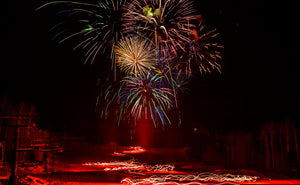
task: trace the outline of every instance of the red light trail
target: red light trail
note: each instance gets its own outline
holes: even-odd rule
[[[188,174],[181,174],[158,175],[151,176],[147,178],[138,179],[126,178],[121,181],[123,184],[130,185],[172,185],[200,185],[207,182],[216,184],[217,183],[222,183],[222,185],[225,181],[226,183],[235,184],[241,182],[251,182],[251,183],[256,181],[258,177],[254,176],[241,175],[223,174],[217,174],[205,172],[204,173],[194,174],[196,175]]]
[[[130,150],[124,150],[120,153],[127,154],[135,154],[144,153],[146,150],[143,148],[139,146],[131,146],[127,148]]]
[[[126,161],[100,162],[91,162],[82,164],[85,166],[91,166],[96,167],[108,172],[111,171],[128,171],[128,173],[137,175],[138,174],[143,175],[143,177],[136,177],[134,178],[130,177],[124,178],[121,182],[122,184],[131,185],[162,185],[166,184],[171,185],[191,185],[189,184],[198,185],[203,184],[203,182],[208,183],[215,183],[224,182],[233,184],[243,182],[255,182],[259,177],[255,176],[241,175],[234,175],[229,173],[223,174],[218,174],[207,172],[201,173],[191,172],[187,172],[175,171],[175,165],[166,164],[160,165],[162,164],[151,165],[135,161],[134,157],[132,157],[132,160]],[[129,154],[137,154],[142,153],[147,151],[143,148],[138,146],[136,147],[132,146],[127,149],[120,152],[114,152],[113,155],[116,156],[131,156]],[[150,176],[144,176],[149,174]],[[151,174],[156,174],[154,175],[151,176]]]
[[[153,166],[137,162],[133,160],[129,160],[131,161],[126,161],[120,162],[122,161],[106,162],[95,162],[85,163],[82,165],[88,166],[92,166],[97,167],[104,168],[104,171],[122,171],[127,170],[137,172],[153,172],[151,171],[157,172],[155,171],[165,172],[172,171],[175,167],[172,165],[167,164],[163,165],[155,165]]]
[[[205,172],[201,173],[194,171],[187,171],[185,166],[177,168],[180,170],[174,170],[176,166],[168,164],[162,164],[150,165],[136,161],[133,156],[127,154],[137,154],[145,152],[147,151],[141,147],[129,147],[119,152],[115,152],[111,155],[118,156],[127,156],[133,159],[125,161],[101,162],[89,162],[81,164],[86,167],[79,172],[83,172],[96,171],[103,171],[100,173],[109,173],[115,171],[126,172],[119,182],[76,182],[60,180],[56,180],[48,182],[47,180],[40,177],[28,176],[22,180],[35,183],[41,182],[44,184],[83,185],[206,185],[212,184],[217,185],[232,184],[230,185],[249,184],[300,184],[300,180],[273,180],[262,177],[252,175],[232,174],[225,171],[224,169],[223,173]],[[181,168],[184,171],[180,171]]]

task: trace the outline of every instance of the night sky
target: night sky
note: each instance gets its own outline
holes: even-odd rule
[[[291,5],[275,1],[271,3],[266,1],[234,1],[209,0],[196,2],[198,9],[204,15],[207,25],[218,28],[224,47],[222,66],[222,74],[213,73],[209,75],[195,75],[188,84],[189,92],[182,97],[182,107],[185,124],[200,124],[213,127],[230,129],[239,128],[243,129],[254,128],[267,121],[278,121],[288,119],[297,122],[298,118],[298,98],[296,81],[298,62],[297,54],[298,50],[296,38],[298,34],[295,29],[297,27],[295,13]],[[98,73],[97,64],[83,64],[84,56],[80,50],[72,51],[73,45],[69,43],[58,44],[56,40],[51,40],[52,36],[49,31],[55,22],[55,18],[42,12],[36,12],[35,8],[44,3],[41,1],[32,1],[10,2],[4,16],[4,24],[2,37],[4,41],[3,47],[5,47],[0,66],[0,87],[2,96],[7,95],[13,101],[22,101],[35,104],[40,116],[39,126],[44,128],[69,130],[77,124],[84,124],[88,123],[99,124],[94,114],[94,107],[97,93],[96,86]]]

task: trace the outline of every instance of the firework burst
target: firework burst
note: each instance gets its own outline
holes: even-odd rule
[[[153,74],[147,73],[149,74],[142,78],[135,76],[128,76],[124,78],[123,82],[123,86],[120,90],[119,97],[122,103],[121,104],[122,112],[132,113],[131,114],[135,120],[140,120],[143,116],[147,119],[150,115],[155,126],[155,123],[160,122],[164,125],[166,122],[171,123],[166,113],[169,108],[173,106],[173,101],[174,95],[172,89],[164,86],[164,77],[158,74],[151,75]],[[131,111],[128,112],[127,109]]]
[[[157,49],[163,54],[161,55],[167,56],[171,53],[176,55],[178,49],[184,49],[184,43],[190,41],[188,36],[192,33],[192,29],[196,26],[190,22],[195,19],[193,5],[191,1],[185,0],[134,0],[125,4],[124,9],[128,12],[123,14],[124,24],[122,32],[126,33],[142,35],[152,40]]]
[[[221,66],[218,62],[222,59],[221,52],[221,51],[224,47],[223,45],[219,44],[218,40],[219,34],[217,31],[217,29],[213,29],[209,30],[205,25],[200,25],[198,29],[199,30],[194,31],[194,40],[195,44],[193,45],[192,50],[195,54],[195,60],[199,66],[200,72],[205,73],[210,73],[212,69],[213,70],[216,70],[221,73]]]
[[[102,54],[106,52],[111,53],[111,49],[116,41],[120,38],[121,18],[121,14],[123,13],[123,9],[121,8],[125,2],[124,0],[109,0],[104,1],[99,1],[94,4],[81,2],[65,1],[54,1],[46,4],[36,9],[38,10],[44,7],[47,7],[51,5],[63,6],[63,10],[58,11],[57,14],[61,16],[63,20],[59,23],[54,26],[51,30],[58,33],[52,38],[58,39],[60,43],[75,37],[80,40],[73,49],[82,48],[85,52],[85,63],[89,62],[93,63],[97,55]]]
[[[218,32],[214,29],[208,29],[203,23],[202,16],[197,16],[196,12],[193,7],[193,2],[189,0],[132,0],[128,2],[124,0],[98,0],[95,4],[69,1],[55,1],[45,4],[37,9],[54,5],[63,9],[57,12],[57,16],[63,20],[53,27],[51,31],[57,33],[53,38],[59,40],[59,44],[68,40],[78,40],[73,49],[82,48],[85,53],[85,62],[93,63],[97,56],[101,55],[112,63],[104,63],[105,69],[102,77],[107,75],[107,80],[100,84],[100,92],[96,103],[101,109],[100,117],[105,118],[119,115],[118,122],[122,121],[122,116],[131,115],[128,120],[136,120],[150,117],[155,125],[158,121],[163,124],[170,123],[166,112],[175,104],[178,109],[178,96],[185,90],[184,85],[198,67],[201,73],[209,73],[214,70],[221,72],[221,66],[218,62],[222,59],[221,54],[223,46],[218,43]],[[111,65],[113,73],[107,74],[107,65]],[[107,109],[113,107],[112,112]],[[121,75],[115,75],[121,71]]]
[[[114,52],[116,61],[122,72],[123,71],[124,72],[128,75],[133,75],[131,74],[145,76],[151,70],[155,69],[156,58],[156,52],[154,48],[155,47],[152,47],[151,43],[145,39],[139,38],[130,37],[128,38],[122,39],[122,40],[118,42],[114,48]]]
[[[182,52],[182,55],[178,58],[176,62],[172,63],[173,65],[173,69],[186,76],[189,77],[192,75],[193,69],[198,66],[200,72],[205,74],[210,73],[215,70],[221,73],[221,66],[219,63],[222,59],[221,52],[224,48],[223,45],[219,44],[218,40],[219,34],[216,29],[208,29],[204,24],[200,24],[198,28],[193,30],[192,38],[191,42],[186,44],[186,52]]]

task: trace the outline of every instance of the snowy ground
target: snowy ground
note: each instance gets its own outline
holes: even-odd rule
[[[43,173],[31,172],[27,170],[19,170],[19,184],[112,184],[126,184],[130,185],[157,184],[161,185],[166,184],[170,185],[187,184],[191,185],[206,184],[255,184],[253,183],[273,184],[272,182],[288,184],[300,184],[300,181],[274,181],[270,180],[270,177],[253,170],[230,170],[226,169],[221,166],[216,166],[208,165],[196,161],[187,155],[186,148],[151,148],[127,147],[121,146],[115,143],[111,143],[103,145],[90,144],[80,140],[75,142],[71,142],[64,146],[64,151],[57,159],[54,166],[55,168],[54,172],[49,174]],[[281,180],[286,177],[277,177]]]

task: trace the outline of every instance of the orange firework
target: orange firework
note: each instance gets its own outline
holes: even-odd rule
[[[138,37],[137,38],[133,37],[130,37],[123,39],[117,43],[114,49],[115,58],[116,62],[122,71],[126,73],[128,75],[132,75],[130,74],[145,76],[149,71],[150,70],[155,69],[156,57],[156,52],[155,50],[152,46],[150,42],[145,39]]]

